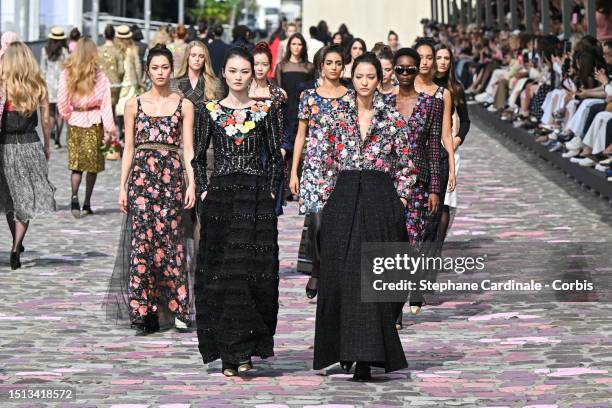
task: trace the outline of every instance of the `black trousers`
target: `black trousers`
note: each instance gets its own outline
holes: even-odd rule
[[[606,104],[605,102],[604,102],[593,105],[591,105],[587,110],[587,119],[582,133],[583,137],[585,136],[594,120],[595,116],[599,113],[605,110]]]

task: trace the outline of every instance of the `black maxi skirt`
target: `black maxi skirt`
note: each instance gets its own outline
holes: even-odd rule
[[[207,195],[201,206],[201,236],[195,285],[197,332],[200,350],[204,364],[218,359],[230,364],[238,364],[256,356],[263,358],[273,356],[273,337],[276,330],[278,309],[279,259],[277,220],[272,199],[266,177],[244,174],[211,177]]]
[[[341,361],[360,361],[383,367],[388,372],[408,367],[395,323],[395,318],[403,303],[362,303],[360,286],[361,252],[361,242],[407,242],[408,238],[405,224],[404,209],[389,174],[383,172],[350,170],[341,172],[333,192],[323,209],[320,232],[321,250],[321,266],[319,279],[313,369],[321,369]]]

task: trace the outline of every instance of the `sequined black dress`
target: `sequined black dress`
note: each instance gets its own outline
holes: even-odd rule
[[[196,127],[196,158],[192,161],[198,186],[198,198],[205,190],[207,194],[201,206],[200,218],[202,226],[195,286],[197,331],[200,351],[205,364],[220,358],[227,364],[237,364],[254,356],[265,358],[273,355],[273,339],[276,329],[278,306],[278,242],[277,219],[271,194],[278,183],[281,166],[280,142],[276,113],[270,102],[260,102],[247,109],[230,109],[213,101],[206,105]],[[209,182],[206,175],[206,154],[211,142],[214,152],[214,170]],[[262,150],[267,158],[266,167],[262,161]]]

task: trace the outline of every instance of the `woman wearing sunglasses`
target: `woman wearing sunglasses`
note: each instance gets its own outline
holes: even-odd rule
[[[442,115],[435,108],[434,98],[425,93],[419,93],[415,88],[415,82],[421,61],[419,54],[413,48],[401,48],[394,56],[394,71],[399,84],[399,89],[397,95],[391,95],[386,98],[387,104],[396,108],[401,114],[406,122],[415,167],[416,181],[410,190],[408,196],[406,210],[406,224],[410,246],[418,249],[421,245],[428,216],[436,211],[439,202],[440,184],[440,139]],[[412,292],[410,300],[411,312],[416,315],[422,305],[422,296],[417,292]],[[400,311],[395,326],[400,330],[402,326],[402,315]]]

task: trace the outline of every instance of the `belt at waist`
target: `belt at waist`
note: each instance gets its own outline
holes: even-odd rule
[[[84,112],[98,110],[100,109],[100,106],[95,106],[91,107],[78,107],[80,108],[74,107],[73,110],[75,112]]]
[[[145,150],[167,150],[175,152],[179,152],[179,146],[169,144],[161,143],[144,143],[136,146],[136,151]]]
[[[20,133],[5,133],[7,132],[0,133],[0,144],[4,145],[9,144],[22,144],[39,142],[40,140],[39,136],[38,136],[37,132],[33,131],[32,132]]]

